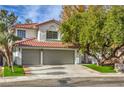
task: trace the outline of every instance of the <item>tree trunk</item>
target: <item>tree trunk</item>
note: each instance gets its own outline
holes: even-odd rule
[[[14,72],[13,64],[12,59],[12,51],[10,50],[13,50],[8,48],[8,47],[4,48],[6,49],[6,54],[7,62],[9,66],[10,67],[12,72]]]

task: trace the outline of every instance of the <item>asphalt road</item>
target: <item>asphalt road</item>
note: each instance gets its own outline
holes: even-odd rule
[[[25,81],[21,82],[5,83],[0,83],[0,87],[123,87],[124,85],[124,81],[110,81],[112,80],[108,81],[103,80],[97,81],[87,80],[83,81],[85,80],[80,80],[80,78],[75,78],[73,79],[67,78],[63,79],[54,79],[50,80],[50,79],[45,80],[41,80]]]

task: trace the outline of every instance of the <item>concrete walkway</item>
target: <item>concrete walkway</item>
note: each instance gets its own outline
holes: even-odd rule
[[[57,65],[55,66],[38,66],[28,67],[28,72],[25,73],[29,74],[27,76],[11,77],[4,77],[2,78],[1,76],[0,81],[0,83],[9,82],[25,81],[36,80],[41,80],[54,79],[52,80],[56,79],[71,78],[82,78],[84,80],[91,80],[91,79],[95,80],[96,77],[96,79],[98,78],[103,80],[104,77],[106,81],[106,78],[109,78],[109,80],[114,78],[114,80],[116,80],[115,78],[119,78],[119,80],[122,79],[124,80],[122,77],[124,77],[124,74],[119,73],[115,73],[103,74],[97,72],[86,67],[79,65]]]

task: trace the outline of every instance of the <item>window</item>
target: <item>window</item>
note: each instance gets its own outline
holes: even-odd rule
[[[25,30],[17,30],[17,36],[21,38],[25,38],[26,37],[26,33]]]
[[[54,31],[47,31],[47,39],[58,39],[58,32]]]

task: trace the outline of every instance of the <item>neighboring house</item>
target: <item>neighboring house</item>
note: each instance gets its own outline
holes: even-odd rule
[[[78,52],[78,48],[71,44],[66,44],[62,42],[61,41],[61,31],[59,31],[59,22],[55,20],[49,20],[49,21],[41,23],[22,24],[17,24],[15,30],[15,34],[21,38],[23,39],[21,40],[16,42],[16,46],[13,51],[14,51],[13,54],[14,55],[13,58],[14,63],[20,65],[53,65],[70,64],[79,64],[80,62],[80,56]]]

